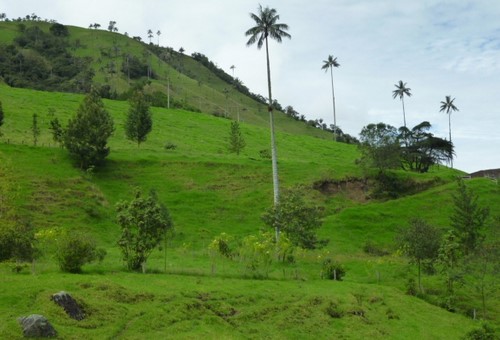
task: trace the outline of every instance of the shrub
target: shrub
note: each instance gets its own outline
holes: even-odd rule
[[[342,310],[335,302],[331,301],[325,310],[326,314],[333,318],[339,318],[343,317],[344,313]]]
[[[175,150],[177,147],[177,145],[171,142],[167,142],[164,147],[166,151],[167,150]]]
[[[213,240],[209,246],[209,249],[211,253],[221,255],[222,257],[231,258],[233,254],[232,255],[232,251],[229,246],[230,238],[226,233],[221,233],[220,235]]]
[[[0,226],[0,261],[8,260],[25,261],[30,261],[34,258],[36,250],[34,246],[35,240],[34,229],[30,223],[12,222],[10,223],[6,223]]]
[[[275,229],[277,233],[280,232],[286,233],[293,245],[306,249],[311,249],[320,248],[327,244],[328,240],[319,240],[315,232],[322,226],[321,216],[322,212],[319,207],[308,205],[304,199],[305,193],[299,188],[291,190],[284,191],[278,204],[272,206],[263,214],[262,219],[266,225]]]
[[[264,159],[271,159],[271,152],[267,149],[263,149],[259,151],[259,156]]]
[[[342,281],[342,278],[346,275],[346,271],[343,265],[329,258],[328,258],[323,261],[321,276],[324,279]]]
[[[373,243],[374,242],[368,241],[367,241],[363,247],[363,251],[368,254],[376,256],[382,256],[389,255],[389,251],[388,251],[380,246]]]
[[[463,339],[468,340],[493,340],[497,339],[494,328],[485,323],[483,323],[481,328],[475,329],[467,333]]]
[[[96,260],[102,261],[106,254],[105,250],[96,248],[95,241],[89,235],[82,233],[67,233],[61,237],[58,243],[56,256],[60,269],[65,272],[73,273],[77,273],[81,272],[81,268],[84,264],[92,262]]]

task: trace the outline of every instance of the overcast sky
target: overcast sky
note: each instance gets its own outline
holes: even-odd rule
[[[337,58],[341,66],[333,70],[337,110],[337,124],[347,133],[357,136],[362,127],[370,123],[384,122],[397,127],[403,125],[401,101],[392,97],[393,86],[401,79],[411,88],[412,97],[405,99],[407,126],[412,127],[425,120],[431,122],[435,136],[448,137],[448,116],[440,111],[440,101],[451,95],[460,111],[452,113],[452,137],[456,150],[455,167],[468,172],[500,167],[500,0],[417,0],[413,1],[381,0],[274,0],[260,3],[276,9],[282,23],[288,24],[292,39],[270,44],[273,96],[284,106],[290,105],[309,119],[323,118],[328,124],[333,122],[330,76],[320,68],[330,53]],[[230,65],[235,65],[234,74],[253,92],[267,96],[266,84],[265,52],[254,47],[247,47],[244,32],[254,24],[248,13],[256,13],[259,2],[254,0],[46,0],[0,0],[0,12],[5,12],[10,19],[34,13],[43,18],[54,19],[64,24],[86,27],[95,22],[106,28],[110,20],[116,21],[119,32],[142,37],[147,42],[147,30],[161,31],[160,45],[186,49],[187,54],[201,52],[231,75]]]

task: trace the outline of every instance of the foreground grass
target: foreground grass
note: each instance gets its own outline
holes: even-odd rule
[[[7,274],[5,266],[1,266],[0,290],[4,307],[0,308],[0,316],[4,321],[0,326],[0,333],[5,338],[19,338],[20,329],[15,318],[36,312],[45,315],[64,339],[141,338],[302,338],[333,338],[345,339],[376,338],[407,339],[412,338],[457,339],[478,324],[459,315],[452,314],[412,297],[402,296],[398,290],[381,286],[325,281],[246,280],[200,276],[116,273],[71,275],[50,272],[41,275],[19,274]],[[69,291],[84,307],[88,318],[79,322],[68,318],[63,310],[50,301],[50,296],[61,290]]]

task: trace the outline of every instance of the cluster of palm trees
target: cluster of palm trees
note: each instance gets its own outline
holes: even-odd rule
[[[401,79],[397,84],[393,85],[397,88],[393,92],[393,99],[399,97],[402,103],[403,113],[403,118],[404,126],[406,129],[406,119],[404,101],[404,96],[411,97],[411,88],[407,87],[407,83],[404,83]],[[445,100],[440,102],[441,106],[440,107],[440,112],[444,112],[448,114],[449,122],[449,142],[452,143],[451,130],[451,112],[460,110],[454,105],[455,98],[451,99],[451,96],[447,95],[449,96],[445,96]],[[450,157],[451,166],[453,169],[453,157]]]
[[[250,38],[247,42],[247,47],[256,43],[259,50],[264,46],[266,51],[267,71],[268,93],[268,109],[270,122],[272,165],[273,181],[274,205],[278,205],[280,196],[277,157],[277,150],[275,140],[272,93],[271,84],[271,77],[268,39],[273,39],[280,43],[285,38],[291,38],[291,35],[287,32],[289,28],[287,24],[278,22],[280,17],[275,9],[259,5],[257,13],[250,13],[250,16],[256,24],[244,33]],[[332,99],[334,122],[335,129],[337,127],[335,103],[335,96],[333,80],[333,68],[338,68],[340,65],[335,56],[329,55],[327,59],[323,61],[322,69],[326,72],[330,70],[332,93]],[[406,83],[400,82],[395,85],[397,89],[393,91],[393,98],[399,97],[402,101],[403,109],[404,126],[406,127],[406,118],[404,106],[404,96],[411,96],[411,89],[406,87]],[[458,111],[451,96],[446,96],[445,101],[441,101],[441,112],[444,111],[449,115],[450,143],[451,141],[451,111]],[[276,240],[278,241],[280,232],[279,227],[276,227]],[[234,66],[231,67],[234,73]],[[453,166],[452,159],[451,166]]]

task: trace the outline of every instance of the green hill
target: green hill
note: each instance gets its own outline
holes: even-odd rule
[[[456,177],[462,172],[442,167],[434,167],[426,174],[396,171],[397,176],[420,189],[398,199],[380,200],[369,198],[370,184],[355,161],[359,156],[356,146],[333,142],[326,133],[283,115],[279,115],[277,136],[280,180],[284,189],[302,185],[305,200],[321,207],[325,218],[319,236],[330,241],[324,249],[297,252],[291,263],[275,261],[267,268],[266,275],[254,275],[243,260],[213,256],[208,247],[214,237],[224,232],[231,236],[230,247],[237,249],[243,237],[257,234],[264,226],[260,216],[272,203],[271,163],[260,151],[269,149],[269,134],[264,106],[232,90],[229,99],[241,106],[241,127],[247,146],[239,156],[227,152],[230,120],[212,114],[225,105],[224,82],[191,58],[176,54],[186,69],[178,73],[176,63],[152,62],[156,73],[170,72],[173,99],[204,113],[175,108],[152,107],[154,128],[141,148],[126,139],[123,127],[128,105],[126,101],[106,99],[103,103],[114,119],[116,129],[110,141],[111,153],[104,167],[85,172],[76,168],[66,152],[53,142],[48,121],[57,117],[64,125],[74,114],[83,98],[83,94],[39,91],[0,84],[0,97],[5,115],[0,142],[0,223],[5,223],[7,214],[12,214],[34,226],[42,254],[34,264],[34,270],[15,263],[0,263],[0,318],[0,334],[6,338],[19,338],[21,333],[15,318],[33,313],[43,314],[53,323],[61,338],[255,338],[386,338],[397,339],[420,338],[457,339],[481,324],[470,317],[473,310],[481,311],[481,293],[467,281],[457,289],[453,302],[454,313],[435,305],[446,307],[444,277],[438,273],[422,277],[426,292],[421,299],[406,294],[408,279],[415,276],[415,269],[395,250],[394,239],[398,229],[407,225],[410,218],[418,216],[443,229],[448,228]],[[117,244],[120,230],[116,222],[115,203],[132,199],[136,186],[145,192],[155,189],[161,202],[167,206],[175,224],[176,234],[162,250],[154,251],[148,262],[148,274],[131,273],[125,270]],[[146,50],[143,44],[115,33],[70,27],[70,39],[79,39],[79,47],[73,51],[83,57],[91,56],[96,81],[121,93],[128,90],[128,80],[123,74],[111,76],[100,69],[112,59],[99,55],[100,47],[109,48],[115,43],[139,56]],[[108,253],[103,262],[84,265],[82,274],[61,273],[54,258],[54,239],[49,238],[62,230],[89,232]],[[498,185],[486,178],[466,182],[479,196],[479,204],[490,207],[492,218],[499,215],[500,198]],[[85,308],[88,317],[80,322],[71,320],[50,301],[50,295],[61,290],[70,291]],[[321,279],[322,262],[327,257],[345,265],[346,275],[342,282]],[[487,296],[487,321],[499,323],[498,289]],[[9,43],[18,33],[15,23],[0,23],[0,43]],[[41,131],[37,146],[33,146],[31,124],[35,112]],[[492,240],[499,221],[488,219],[487,237]],[[369,243],[386,254],[379,256],[362,251]],[[150,89],[165,87],[166,78],[151,80]],[[36,23],[48,31],[50,24]],[[202,82],[188,75],[189,71],[197,75]]]
[[[250,93],[247,89],[221,70],[216,75],[200,62],[191,57],[175,51],[171,48],[164,48],[146,44],[118,33],[77,27],[67,26],[68,35],[63,37],[50,34],[51,23],[25,21],[20,23],[14,22],[0,22],[0,63],[0,74],[4,74],[5,81],[12,86],[75,92],[87,91],[91,83],[98,86],[106,86],[106,96],[124,98],[131,88],[140,84],[160,104],[167,107],[167,96],[170,95],[170,107],[185,108],[239,120],[261,126],[268,126],[268,117],[266,105],[246,95]],[[279,112],[275,117],[277,129],[298,134],[306,134],[323,138],[331,138],[331,134],[313,127],[301,121],[297,121]],[[58,55],[67,53],[66,60]],[[133,60],[137,65],[133,68]],[[197,53],[209,62],[207,58]]]

